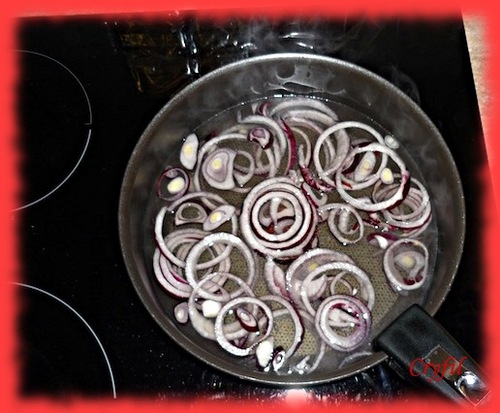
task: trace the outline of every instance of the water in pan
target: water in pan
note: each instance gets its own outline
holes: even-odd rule
[[[375,294],[375,303],[371,311],[372,323],[370,335],[364,339],[362,344],[347,352],[333,349],[327,345],[325,354],[315,373],[349,368],[350,361],[357,360],[356,354],[367,354],[373,352],[372,340],[387,324],[412,303],[424,303],[431,282],[430,278],[419,288],[403,295],[395,292],[388,283],[382,263],[384,250],[368,242],[367,235],[377,229],[368,226],[363,238],[358,242],[349,244],[338,241],[332,234],[327,224],[323,223],[317,226],[317,244],[310,243],[308,247],[331,249],[349,255],[356,265],[369,275]],[[200,138],[200,147],[207,141],[224,131],[238,132],[239,127],[233,128],[241,119],[253,114],[258,107],[262,108],[263,101],[255,101],[242,104],[220,113],[198,126],[193,125],[193,132]],[[303,319],[305,331],[301,344],[286,366],[277,372],[268,372],[269,375],[304,375],[304,371],[294,366],[309,355],[312,361],[317,355],[319,339],[312,321]],[[199,190],[217,194],[229,204],[235,205],[238,215],[249,191],[239,192],[215,189],[208,183],[197,168],[190,172],[191,190]],[[338,115],[338,122],[349,121],[360,122],[373,128],[383,136],[391,136],[390,132],[360,111],[342,102],[321,100]],[[424,232],[420,233],[417,237],[429,250],[429,274],[432,274],[436,259],[437,243],[437,229],[435,220],[431,220]],[[275,345],[288,348],[293,341],[294,325],[290,319],[282,317],[273,330]],[[257,280],[253,288],[256,296],[262,296],[270,293],[262,274],[266,261],[265,254],[257,251],[255,255],[258,271]],[[416,160],[412,158],[402,144],[395,149],[397,154],[404,162],[412,178],[417,179],[426,186]],[[156,279],[152,282],[158,287],[157,294],[165,309],[166,316],[173,320],[173,307],[182,300],[173,298],[160,287]],[[257,367],[253,356],[239,357],[225,354],[225,350],[215,345],[215,351],[220,351],[222,359],[234,358],[234,363],[248,367],[249,372],[254,371]],[[242,254],[235,254],[232,260],[230,272],[245,279],[249,271],[248,265],[241,258]],[[165,156],[164,166],[182,167],[179,153],[184,140],[180,138],[178,146]],[[225,148],[243,150],[255,147],[256,143],[243,140],[224,143]],[[368,139],[373,142],[374,137],[355,127],[348,130],[351,141]],[[174,225],[173,213],[164,220],[163,234],[172,234],[181,227]],[[235,230],[228,221],[213,232],[234,232],[239,237],[246,239],[239,227]],[[277,266],[285,273],[294,257],[286,257],[273,260]],[[242,186],[250,190],[267,178],[261,176],[255,176]],[[292,96],[275,96],[266,100],[272,107],[285,99],[290,100],[297,99]],[[334,189],[327,194],[327,203],[344,202]],[[276,176],[282,176],[286,171],[288,162],[285,155],[277,169]],[[158,201],[156,197],[150,204],[148,216],[158,214]],[[188,327],[179,325],[193,341],[197,334]],[[313,148],[318,135],[305,128]],[[181,228],[200,228],[200,224],[184,224]],[[211,260],[210,254],[205,253],[200,255],[200,259]],[[361,191],[357,196],[369,195],[371,189]],[[388,166],[397,171],[394,164],[390,160]],[[394,137],[399,141],[404,142],[404,137]],[[152,192],[156,194],[156,181]],[[228,316],[226,320],[233,320],[232,316]],[[299,172],[295,175],[302,179]],[[197,277],[204,277],[200,272]],[[324,150],[320,156],[325,157]],[[158,176],[163,172],[159,169]]]

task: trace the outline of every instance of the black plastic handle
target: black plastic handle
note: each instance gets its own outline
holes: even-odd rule
[[[471,359],[465,351],[451,335],[420,306],[415,304],[410,307],[383,331],[375,340],[374,345],[384,352],[404,370],[408,373],[406,377],[413,377],[428,384],[444,396],[459,402],[467,401],[473,405],[478,406],[485,403],[491,395],[486,382],[486,378],[484,373],[475,361]]]

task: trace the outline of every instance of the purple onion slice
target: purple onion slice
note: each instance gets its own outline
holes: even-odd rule
[[[335,295],[327,298],[320,304],[315,316],[315,322],[318,333],[327,345],[338,351],[346,352],[351,351],[362,345],[371,332],[371,315],[370,311],[362,301],[352,296]],[[330,315],[332,311],[341,311],[354,318],[359,322],[355,324],[347,326],[342,325],[338,326],[332,324]]]
[[[221,309],[215,319],[214,329],[215,333],[215,337],[220,346],[225,350],[230,353],[237,356],[246,356],[255,351],[255,346],[270,336],[273,326],[273,319],[272,310],[260,299],[253,297],[239,297],[233,299],[225,304]],[[251,343],[247,343],[249,347],[238,347],[231,343],[224,331],[224,321],[229,312],[233,309],[236,308],[244,304],[250,304],[255,305],[261,308],[267,319],[267,329],[259,335],[257,340]]]
[[[269,149],[273,142],[273,137],[271,133],[267,128],[261,127],[252,128],[248,134],[248,140],[252,142],[256,142],[260,145],[262,149]]]
[[[322,265],[311,271],[304,279],[301,284],[300,291],[300,295],[303,307],[312,315],[314,316],[318,310],[314,308],[311,298],[307,293],[309,283],[319,277],[326,275],[334,279],[331,282],[336,283],[340,278],[344,278],[348,275],[354,277],[359,287],[359,292],[357,288],[351,288],[351,294],[358,299],[362,300],[369,309],[373,309],[375,302],[375,292],[372,284],[370,278],[367,273],[357,266],[347,262],[331,262]]]
[[[301,287],[304,280],[312,271],[325,264],[332,262],[346,262],[354,264],[354,261],[346,254],[334,250],[323,248],[315,248],[308,251],[296,259],[289,265],[285,275],[286,288],[291,299],[295,305],[303,307],[301,296]]]
[[[185,277],[189,284],[194,288],[198,283],[197,268],[201,267],[198,262],[203,253],[208,249],[213,248],[213,245],[220,243],[224,245],[230,246],[239,250],[247,265],[247,278],[246,283],[252,287],[256,279],[257,271],[255,258],[252,252],[246,244],[238,237],[232,234],[220,232],[222,233],[213,233],[205,237],[192,247],[185,261]]]
[[[256,332],[259,330],[259,326],[257,320],[253,314],[244,307],[240,306],[235,309],[234,313],[236,318],[244,329],[250,332]]]
[[[349,159],[359,153],[370,152],[379,152],[391,158],[397,165],[400,169],[400,182],[397,189],[391,197],[382,201],[377,202],[373,202],[364,196],[357,198],[349,194],[350,190],[344,186],[342,170],[339,170],[335,175],[336,189],[345,202],[357,209],[371,212],[384,210],[395,206],[404,199],[409,188],[408,186],[410,177],[405,164],[397,153],[383,145],[377,143],[373,143],[366,146],[354,148],[346,159],[347,164]]]
[[[190,181],[189,177],[185,171],[181,168],[175,167],[167,167],[160,176],[157,182],[157,194],[159,198],[167,201],[171,201],[179,198],[185,194],[189,190]]]
[[[331,232],[339,242],[345,245],[356,243],[362,239],[364,235],[364,224],[363,219],[357,210],[348,204],[338,203],[331,203],[318,208],[318,214],[320,219],[325,219],[325,215],[327,214],[326,221]]]
[[[185,139],[180,151],[180,162],[186,169],[190,170],[194,169],[197,159],[197,157],[199,142],[197,135],[191,132]]]
[[[243,203],[240,218],[240,228],[245,240],[251,248],[267,256],[279,259],[288,259],[293,258],[303,253],[305,249],[315,234],[317,222],[317,215],[301,190],[295,186],[289,178],[273,178],[262,182],[254,187],[247,195]],[[263,225],[259,219],[262,215],[261,208],[273,209],[273,202],[278,204],[284,201],[289,205],[293,206],[295,214],[295,220],[285,232],[278,234]]]
[[[389,283],[394,290],[400,294],[406,294],[411,290],[421,288],[428,278],[428,268],[429,254],[426,246],[420,241],[413,239],[401,239],[396,241],[386,249],[383,259],[383,265],[386,276]]]
[[[230,220],[234,216],[236,212],[236,208],[231,205],[223,205],[213,210],[209,215],[208,215],[203,223],[203,230],[209,232],[214,230],[218,228],[226,222]]]
[[[229,293],[217,295],[209,292],[207,288],[214,283],[214,279],[220,277],[221,273],[212,273],[203,278],[193,289],[192,293],[188,299],[188,304],[189,318],[194,329],[203,337],[212,340],[216,340],[214,320],[209,318],[204,317],[197,307],[197,303],[200,298],[210,299],[215,301],[226,302],[230,299]],[[242,328],[238,321],[225,325],[223,331],[228,340],[234,340],[248,335],[248,332]],[[252,288],[245,283],[242,279],[231,274],[223,274],[225,279],[231,280],[236,283],[241,291],[248,296],[254,296]]]

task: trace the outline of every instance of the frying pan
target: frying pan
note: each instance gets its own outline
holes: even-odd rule
[[[140,298],[153,318],[172,339],[202,361],[218,369],[246,380],[278,386],[306,386],[337,380],[357,373],[388,359],[402,373],[430,384],[443,394],[455,400],[465,399],[476,405],[485,400],[486,391],[484,374],[457,343],[432,318],[445,299],[453,282],[461,257],[465,231],[465,209],[461,181],[452,157],[438,130],[414,102],[393,85],[371,72],[341,60],[311,54],[279,53],[247,59],[214,70],[183,89],[164,106],[145,129],[132,154],[124,176],[119,205],[119,233],[123,257],[132,282]],[[402,146],[414,161],[413,169],[417,170],[428,189],[433,209],[431,267],[431,281],[423,293],[411,298],[399,298],[385,305],[382,316],[375,322],[364,356],[347,365],[340,365],[326,354],[324,364],[309,374],[278,374],[257,370],[254,364],[243,362],[222,350],[215,342],[203,339],[189,326],[179,326],[173,315],[173,308],[179,302],[167,295],[157,282],[152,269],[152,258],[155,245],[153,230],[155,216],[161,204],[156,194],[156,181],[167,164],[168,154],[178,151],[180,142],[195,129],[221,113],[244,102],[259,101],[276,95],[311,96],[331,102],[346,116],[355,116],[398,138]],[[461,362],[460,368],[449,369],[436,379],[429,365],[444,365],[445,360]]]

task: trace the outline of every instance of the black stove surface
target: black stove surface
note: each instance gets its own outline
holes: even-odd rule
[[[19,210],[23,278],[18,286],[22,305],[19,326],[22,355],[20,394],[24,397],[36,395],[63,396],[146,396],[155,399],[203,396],[213,399],[230,398],[255,401],[284,397],[284,389],[250,383],[222,373],[198,361],[172,341],[152,319],[134,291],[123,262],[118,238],[117,215],[121,182],[129,158],[141,134],[155,114],[180,88],[220,65],[246,57],[278,51],[296,51],[325,54],[355,63],[377,73],[399,87],[422,107],[446,139],[463,180],[467,212],[467,232],[463,257],[453,288],[436,317],[477,361],[481,361],[481,244],[480,197],[482,192],[477,175],[486,158],[464,29],[461,20],[419,21],[392,20],[371,22],[342,20],[322,21],[295,20],[270,23],[263,20],[234,20],[217,23],[178,18],[146,21],[76,18],[19,20],[19,58],[21,70],[19,117],[25,161],[22,169],[25,195]],[[366,401],[410,397],[424,390],[406,383],[384,363],[349,378],[306,390],[311,397],[334,402],[350,399]]]

